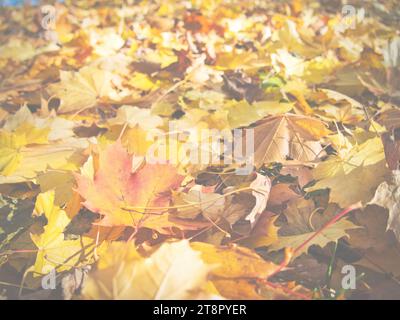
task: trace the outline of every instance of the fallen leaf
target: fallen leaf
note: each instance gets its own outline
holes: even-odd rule
[[[92,239],[83,237],[77,240],[65,240],[63,231],[70,221],[65,212],[58,207],[54,205],[54,191],[49,191],[39,195],[36,202],[34,213],[37,217],[43,215],[47,218],[47,223],[44,228],[44,232],[40,234],[31,234],[32,240],[38,249],[36,260],[34,266],[29,269],[36,276],[41,276],[48,273],[54,268],[59,272],[70,269],[76,264],[81,263],[81,257],[84,257],[90,253],[94,243]]]
[[[48,89],[51,95],[60,99],[60,105],[57,112],[63,113],[74,112],[83,110],[94,107],[101,101],[105,102],[122,100],[124,96],[117,90],[116,86],[121,82],[118,76],[106,70],[102,70],[98,68],[88,66],[83,68],[78,72],[61,71],[60,76],[61,82],[50,85]]]
[[[84,199],[83,205],[91,211],[98,213],[105,217],[98,224],[105,226],[130,226],[135,227],[144,226],[161,230],[166,227],[175,225],[168,221],[168,214],[165,209],[169,205],[171,191],[178,187],[183,178],[179,175],[174,167],[170,165],[154,164],[147,164],[133,172],[132,158],[122,146],[120,142],[116,142],[99,153],[98,168],[93,177],[76,174],[76,179],[78,186],[77,190]],[[146,207],[155,207],[161,209],[153,209],[147,214]],[[154,176],[154,172],[162,172],[162,175]]]
[[[389,210],[389,216],[387,224],[387,228],[394,232],[398,240],[400,240],[400,171],[396,170],[397,171],[392,171],[391,181],[389,183],[385,181],[380,184],[376,190],[373,199],[368,204],[375,204],[383,207]]]
[[[313,171],[314,178],[318,180],[316,184],[306,190],[310,192],[320,189],[330,188],[330,201],[337,203],[344,208],[349,206],[353,203],[359,201],[368,202],[373,196],[375,188],[383,181],[386,174],[388,173],[386,167],[383,145],[380,139],[376,137],[368,140],[360,144],[351,145],[347,148],[342,148],[339,154],[330,156],[326,161],[319,163]]]
[[[98,269],[90,273],[83,290],[83,297],[87,299],[113,299],[122,300],[147,299],[162,300],[190,299],[211,297],[204,288],[209,273],[212,268],[201,260],[200,253],[190,248],[188,241],[181,241],[173,243],[164,243],[157,251],[147,258],[141,257],[136,251],[132,243],[112,244],[106,253],[105,257],[100,257]]]
[[[301,245],[317,232],[319,233],[300,250],[296,253],[296,257],[307,252],[310,246],[315,245],[322,247],[326,246],[329,242],[336,241],[343,237],[348,237],[347,231],[358,227],[346,218],[343,218],[331,225],[325,228],[325,225],[335,214],[339,213],[333,205],[330,209],[331,213],[328,210],[322,213],[318,212],[311,201],[302,199],[298,199],[289,205],[284,214],[288,222],[287,224],[279,229],[279,240],[267,248],[272,251],[276,251],[288,247],[297,249]],[[319,232],[320,228],[324,228],[321,232]]]
[[[326,127],[324,123],[311,117],[299,116],[290,114],[268,117],[256,124],[254,130],[254,139],[255,151],[254,160],[257,167],[273,162],[285,162],[290,159],[302,161],[312,161],[323,155],[323,148],[318,140],[325,136],[330,132]]]

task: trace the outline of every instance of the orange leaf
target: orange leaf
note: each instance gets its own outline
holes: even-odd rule
[[[122,226],[145,227],[156,229],[160,232],[162,228],[170,227],[175,225],[169,221],[167,213],[162,214],[163,210],[154,210],[150,213],[143,208],[148,207],[164,207],[169,205],[170,199],[170,192],[178,187],[183,179],[177,172],[175,168],[168,164],[146,164],[134,172],[132,166],[132,158],[118,141],[99,153],[98,169],[92,178],[85,175],[75,175],[78,186],[77,190],[84,199],[83,205],[88,209],[105,216],[98,224],[105,226]],[[139,208],[134,211],[129,211],[122,209],[127,206]]]

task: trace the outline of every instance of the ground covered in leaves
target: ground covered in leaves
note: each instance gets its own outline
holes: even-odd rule
[[[399,12],[397,1],[353,1],[358,14],[349,18],[340,1],[217,1],[157,1],[71,1],[54,5],[56,20],[38,7],[0,8],[0,297],[6,299],[352,299],[361,298],[400,299],[400,121]],[[233,150],[241,149],[234,132],[254,145],[250,163],[243,163],[223,149],[225,141],[233,141]],[[354,267],[356,287],[343,285],[343,279]],[[198,159],[193,149],[199,147],[204,158]]]

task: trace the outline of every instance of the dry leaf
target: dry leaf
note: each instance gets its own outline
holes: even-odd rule
[[[119,300],[152,299],[158,300],[169,299],[187,299],[212,297],[206,291],[204,287],[207,281],[207,277],[212,267],[203,262],[198,252],[190,248],[187,240],[174,243],[165,243],[154,253],[150,257],[144,258],[139,255],[132,244],[128,243],[110,245],[105,253],[104,257],[100,257],[98,269],[90,274],[84,286],[83,295],[85,299],[115,299]]]
[[[133,158],[122,146],[119,141],[99,153],[98,168],[93,177],[89,177],[83,174],[76,176],[78,186],[77,190],[84,199],[83,205],[90,210],[105,216],[98,224],[105,226],[125,226],[140,227],[145,226],[160,230],[175,225],[168,221],[168,215],[165,208],[169,205],[171,191],[178,187],[183,177],[177,174],[176,170],[172,165],[146,164],[135,171],[132,165]],[[150,210],[146,211],[147,207],[156,207]],[[157,171],[163,174],[154,176]]]
[[[330,133],[323,122],[310,117],[300,116],[289,114],[280,116],[268,117],[256,124],[254,130],[255,148],[255,165],[258,167],[273,162],[285,162],[290,159],[308,162],[318,159],[323,154],[323,150],[319,140]]]

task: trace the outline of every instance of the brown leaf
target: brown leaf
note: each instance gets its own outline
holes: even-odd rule
[[[400,171],[398,170],[393,171],[390,183],[386,182],[381,183],[376,190],[374,198],[369,203],[379,205],[389,210],[389,216],[387,226],[387,228],[393,230],[398,240],[400,240]]]
[[[268,117],[255,124],[254,137],[255,153],[254,160],[256,167],[260,167],[265,164],[273,162],[286,162],[286,160],[313,161],[317,159],[323,155],[323,149],[319,140],[324,137],[330,132],[327,128],[324,123],[314,118],[304,116],[300,116],[292,114],[287,114],[278,116]]]

